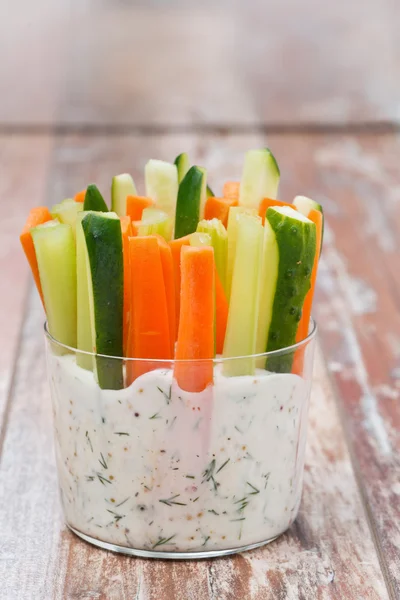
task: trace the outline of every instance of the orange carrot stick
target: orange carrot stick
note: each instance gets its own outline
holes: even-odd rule
[[[127,370],[127,381],[128,385],[141,374],[160,367],[159,363],[152,363],[151,359],[171,359],[172,357],[169,333],[168,310],[164,285],[164,278],[158,240],[153,236],[144,236],[142,237],[129,237],[129,244],[131,296],[133,300],[131,304],[131,311],[127,353],[129,357],[148,359],[143,361],[128,361]]]
[[[321,244],[323,218],[322,213],[314,209],[311,209],[307,217],[316,224],[316,251],[313,266],[311,277],[311,283],[310,288],[305,298],[302,311],[302,316],[297,330],[296,339],[297,342],[303,340],[308,334],[309,325],[314,294],[319,260]]]
[[[132,236],[138,236],[139,232],[139,228],[142,223],[140,220],[136,220],[131,222],[132,234]]]
[[[206,202],[205,207],[205,212],[204,217],[206,220],[210,220],[214,218],[218,218],[222,222],[225,227],[227,227],[228,217],[230,207],[238,205],[238,200],[233,198],[223,198],[209,197]]]
[[[265,222],[266,212],[269,207],[284,206],[289,206],[290,208],[294,208],[297,210],[295,206],[292,204],[277,200],[275,199],[265,198],[260,202],[259,209],[259,215],[262,219],[263,226]]]
[[[126,201],[126,214],[131,217],[132,221],[137,221],[141,220],[142,216],[143,210],[154,205],[154,201],[149,197],[128,195]]]
[[[123,246],[124,283],[123,321],[123,342],[124,356],[126,356],[130,314],[130,300],[131,296],[130,279],[129,256],[129,238],[132,234],[130,216],[124,216],[120,217]]]
[[[20,238],[21,243],[32,272],[34,280],[44,307],[44,301],[40,279],[37,259],[32,237],[30,231],[30,229],[53,219],[47,207],[37,207],[32,209],[31,209],[24,227],[21,233]]]
[[[223,190],[223,194],[224,198],[226,198],[233,199],[238,201],[239,197],[240,186],[240,182],[235,182],[229,181],[224,183]]]
[[[217,270],[215,272],[215,292],[216,314],[216,350],[217,354],[222,354],[225,337],[227,322],[229,305],[220,279]]]
[[[190,392],[200,392],[213,382],[214,335],[215,301],[215,272],[214,253],[212,248],[207,246],[200,247],[188,246],[183,246],[181,253],[181,299],[179,328],[176,352],[175,377],[180,388]],[[196,361],[185,363],[187,359]]]
[[[169,245],[161,235],[155,234],[154,236],[158,241],[163,273],[167,305],[168,313],[169,328],[171,348],[171,354],[173,357],[175,348],[176,324],[175,293],[175,281],[174,266],[171,249]]]
[[[81,202],[83,203],[85,199],[86,193],[86,189],[77,193],[74,197],[75,202]]]
[[[174,267],[175,291],[176,324],[175,341],[177,337],[179,323],[180,303],[181,274],[181,250],[183,246],[190,246],[190,235],[188,235],[178,239],[172,240],[169,243],[171,249]]]

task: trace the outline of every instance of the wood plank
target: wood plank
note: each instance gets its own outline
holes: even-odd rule
[[[11,383],[20,327],[22,321],[28,276],[28,266],[22,251],[18,237],[30,208],[45,203],[47,173],[51,144],[49,137],[27,137],[16,138],[0,136],[0,161],[2,168],[0,179],[0,194],[3,212],[0,222],[0,278],[1,300],[0,323],[0,441],[7,404],[8,393]]]
[[[0,506],[5,507],[1,514],[2,545],[7,551],[0,565],[0,584],[6,599],[28,597],[32,599],[76,597],[159,599],[167,600],[178,597],[200,600],[230,600],[236,598],[263,600],[268,598],[319,599],[363,598],[381,600],[389,598],[364,511],[326,372],[319,352],[317,356],[310,419],[310,432],[303,504],[299,518],[287,534],[268,547],[231,558],[186,563],[142,560],[113,555],[91,547],[65,530],[58,505],[53,457],[49,399],[45,378],[40,306],[36,297],[32,296],[24,328],[11,409],[0,468]],[[144,138],[137,136],[113,140],[112,150],[108,138],[92,140],[75,137],[62,139],[55,153],[51,197],[60,198],[81,187],[83,181],[94,180],[105,190],[111,174],[135,164],[132,170],[140,186],[142,182],[139,172],[148,156],[168,158],[187,148],[195,160],[211,167],[211,180],[217,189],[225,179],[234,177],[240,165],[242,151],[263,142],[257,137],[226,137],[206,136],[196,140],[190,136],[175,136]],[[290,144],[287,153],[294,165],[298,157]],[[304,139],[296,141],[304,149]]]
[[[6,60],[0,66],[0,123],[60,124],[101,126],[120,125],[190,126],[195,125],[289,125],[331,123],[335,124],[389,121],[398,122],[400,43],[397,33],[399,6],[396,0],[358,0],[351,3],[341,0],[328,5],[314,0],[299,3],[295,0],[266,2],[259,0],[245,2],[201,2],[175,0],[171,2],[100,2],[93,0],[78,3],[41,1],[34,4],[27,1],[16,3],[9,0],[0,7],[0,39]]]

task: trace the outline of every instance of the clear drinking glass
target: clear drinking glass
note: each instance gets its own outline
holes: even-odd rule
[[[47,362],[54,416],[56,458],[62,504],[68,528],[87,541],[109,550],[145,557],[184,559],[218,556],[251,549],[270,542],[285,531],[295,520],[300,504],[316,324],[312,321],[309,335],[304,341],[285,349],[256,356],[202,361],[155,361],[106,357],[79,352],[54,340],[46,329]],[[107,379],[122,389],[100,389],[95,372],[114,374]],[[182,387],[194,390],[197,382],[211,373],[213,383],[200,392],[186,391]]]

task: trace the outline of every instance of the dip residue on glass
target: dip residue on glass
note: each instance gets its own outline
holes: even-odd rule
[[[101,390],[96,383],[92,372],[79,368],[73,355],[59,356],[49,353],[49,362],[55,425],[55,443],[61,495],[67,523],[77,531],[104,542],[141,550],[180,552],[221,550],[245,546],[272,539],[287,529],[295,519],[300,504],[307,416],[308,383],[298,376],[291,374],[274,374],[258,369],[254,376],[226,377],[216,368],[213,386],[200,393],[190,393],[180,390],[170,370],[162,369],[150,371],[136,379],[130,387],[119,391]]]

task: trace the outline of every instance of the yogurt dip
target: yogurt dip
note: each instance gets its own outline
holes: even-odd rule
[[[103,542],[137,550],[176,552],[206,552],[238,548],[271,540],[287,529],[295,519],[300,504],[305,447],[309,382],[294,374],[273,374],[258,369],[254,376],[226,377],[216,366],[213,386],[200,393],[189,393],[179,389],[170,369],[157,369],[140,376],[130,387],[119,391],[100,390],[92,373],[77,366],[75,355],[58,356],[48,352],[49,372],[54,412],[56,453],[62,502],[68,524],[77,531]]]

